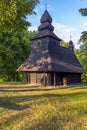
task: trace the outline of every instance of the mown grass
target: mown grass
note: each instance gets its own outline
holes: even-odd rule
[[[39,86],[30,86],[18,84],[14,85],[15,84],[0,84],[0,130],[87,130],[87,86],[73,86],[65,88],[51,87],[46,88]]]

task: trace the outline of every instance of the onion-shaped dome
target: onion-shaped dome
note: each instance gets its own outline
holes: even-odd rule
[[[42,16],[40,22],[41,20],[41,23],[47,22],[52,23],[52,19],[50,15],[47,10],[46,10]]]

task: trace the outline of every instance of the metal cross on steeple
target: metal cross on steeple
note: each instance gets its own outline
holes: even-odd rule
[[[70,34],[70,42],[72,37]]]
[[[45,8],[47,11],[47,3],[45,3]]]

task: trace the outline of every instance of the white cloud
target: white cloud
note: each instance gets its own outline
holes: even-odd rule
[[[80,39],[80,35],[81,35],[80,31],[76,28],[66,25],[60,24],[62,23],[55,22],[53,23],[54,27],[54,30],[55,34],[65,41],[65,42],[69,42],[70,38],[71,35],[72,39],[72,40],[76,48],[77,48],[80,46],[77,44],[79,39]]]
[[[66,41],[67,41],[71,38],[69,37],[72,36],[72,33],[75,33],[77,29],[76,28],[65,25],[64,25],[60,23],[54,22],[53,24],[55,29],[54,32],[60,37]]]
[[[36,26],[32,26],[28,28],[28,31],[31,31],[38,30],[38,27]]]
[[[87,26],[87,22],[86,21],[83,25],[83,26]]]

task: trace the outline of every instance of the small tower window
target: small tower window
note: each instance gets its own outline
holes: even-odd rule
[[[40,45],[40,40],[38,43],[39,47]]]
[[[40,40],[37,41],[39,46],[41,44],[41,40]]]

